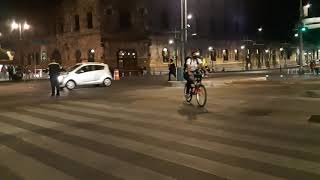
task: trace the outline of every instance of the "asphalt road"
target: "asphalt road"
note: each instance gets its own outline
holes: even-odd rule
[[[0,179],[29,180],[72,180],[76,179],[91,180],[127,179],[132,180],[168,180],[172,179],[189,180],[223,179],[242,180],[278,180],[282,179],[299,180],[320,180],[320,125],[307,121],[312,117],[318,120],[320,100],[315,92],[320,91],[320,81],[272,82],[241,82],[208,89],[209,98],[207,108],[199,108],[195,105],[184,103],[182,89],[169,87],[162,77],[152,77],[141,79],[131,79],[115,82],[111,88],[95,87],[87,87],[71,91],[64,91],[59,99],[50,97],[48,81],[33,81],[25,83],[0,83]]]

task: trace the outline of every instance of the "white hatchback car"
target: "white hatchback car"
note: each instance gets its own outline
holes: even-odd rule
[[[100,85],[100,84],[105,86],[108,87],[112,85],[112,80],[113,78],[109,69],[108,65],[100,63],[80,63],[68,69],[67,73],[62,73],[58,78],[59,83],[62,88],[66,87],[70,90],[74,90],[77,86],[88,85]]]

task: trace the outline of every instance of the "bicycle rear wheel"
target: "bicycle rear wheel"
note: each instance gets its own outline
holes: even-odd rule
[[[197,90],[196,95],[197,102],[200,107],[204,107],[206,105],[207,101],[207,92],[205,86],[202,85],[201,84]]]
[[[187,92],[187,87],[188,89],[187,85],[185,85],[184,92],[184,96],[187,102],[190,103],[192,100],[192,95],[191,91],[193,90],[190,89],[188,94]]]

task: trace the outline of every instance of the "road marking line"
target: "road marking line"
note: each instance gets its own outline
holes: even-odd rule
[[[98,103],[93,103],[81,101],[67,101],[62,103],[63,104],[76,105],[76,106],[92,108],[96,108],[108,110],[114,110],[126,112],[131,113],[135,113],[135,115],[146,116],[152,116],[153,118],[170,120],[174,119],[175,120],[185,119],[181,116],[176,114],[171,113],[170,116],[161,114],[161,111],[157,111],[152,109],[145,110],[147,109],[138,109],[134,107],[125,106],[127,107],[121,107],[117,106]],[[288,134],[288,131],[286,131],[279,129],[266,129],[265,127],[257,125],[247,124],[244,125],[243,122],[228,121],[218,120],[209,121],[202,118],[198,118],[200,119],[197,119],[196,123],[201,123],[201,124],[210,126],[211,125],[216,126],[220,126],[224,127],[225,126],[233,128],[240,130],[249,130],[255,132],[260,132],[272,134],[276,135],[282,135],[286,137],[295,138],[309,138],[302,134]]]
[[[48,105],[41,105],[41,107],[52,108],[59,110],[60,111],[54,111],[59,114],[63,117],[66,116],[76,116],[69,113],[62,113],[63,110],[68,110],[77,113],[85,113],[91,115],[97,115],[102,117],[111,118],[122,118],[129,121],[146,123],[151,124],[156,126],[158,125],[170,127],[175,127],[175,128],[188,131],[202,134],[212,136],[216,136],[224,138],[228,138],[239,141],[244,141],[263,146],[278,147],[285,149],[302,151],[303,152],[318,154],[320,153],[320,147],[316,146],[306,145],[303,146],[277,140],[273,140],[269,138],[245,135],[235,132],[230,132],[223,130],[216,129],[214,130],[204,127],[199,127],[175,121],[162,119],[161,121],[150,120],[146,120],[139,118],[135,115],[120,113],[107,112],[77,107],[76,108],[63,105],[53,104]],[[37,108],[32,108],[35,110],[40,110]],[[32,110],[29,107],[28,111]],[[45,111],[50,111],[49,109]]]
[[[7,167],[13,172],[24,179],[25,180],[34,180],[38,179],[53,180],[76,180],[76,179],[52,167],[46,165],[32,158],[19,153],[8,147],[3,145],[0,145],[0,160],[1,158],[0,164],[1,164]],[[12,128],[12,127],[2,123],[0,123],[1,132],[5,132],[1,130],[3,130],[4,129],[11,134],[15,134],[23,132],[21,130],[13,129]]]
[[[163,140],[168,140],[183,144],[208,150],[232,156],[250,159],[258,162],[262,162],[278,166],[286,167],[303,171],[312,173],[316,173],[320,174],[320,163],[317,163],[299,159],[280,155],[253,150],[248,149],[219,143],[212,142],[195,138],[187,137],[166,132],[160,130],[143,128],[141,127],[113,122],[104,121],[99,123],[99,125],[107,127],[124,131],[152,137],[157,138]],[[69,117],[63,116],[63,119],[80,122],[88,122],[88,119],[84,118],[80,116]],[[45,113],[54,117],[60,117],[57,113],[52,114],[49,110]],[[39,112],[42,110],[33,110]]]
[[[153,171],[130,164],[130,163],[115,159],[115,158],[99,154],[95,152],[76,146],[67,143],[61,142],[52,138],[38,134],[33,132],[0,122],[0,132],[10,135],[15,135],[20,138],[27,142],[35,145],[50,151],[71,159],[79,163],[84,164],[99,170],[103,172],[109,173],[116,177],[123,179],[138,180],[146,179],[147,180],[151,179],[164,180],[174,180],[171,178],[163,175]],[[46,171],[47,175],[55,171]],[[54,180],[61,179],[61,178],[56,177],[56,179],[50,177]],[[24,134],[28,134],[28,136],[24,136]],[[46,177],[41,179],[47,179]]]
[[[104,144],[109,144],[121,148],[144,154],[145,155],[150,156],[167,161],[208,173],[229,179],[244,179],[275,180],[279,180],[283,178],[276,177],[253,171],[245,169],[239,167],[235,167],[231,166],[221,163],[182,153],[162,148],[157,147],[139,142],[104,134],[93,132],[86,130],[70,127],[63,124],[53,122],[39,118],[31,116],[19,114],[19,113],[8,112],[1,114],[1,116],[8,117],[47,128],[53,128],[58,131],[68,134],[84,138],[90,139],[90,140]]]

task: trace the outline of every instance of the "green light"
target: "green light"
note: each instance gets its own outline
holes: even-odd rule
[[[304,26],[301,30],[302,32],[306,32],[307,30],[306,26],[305,28]]]

